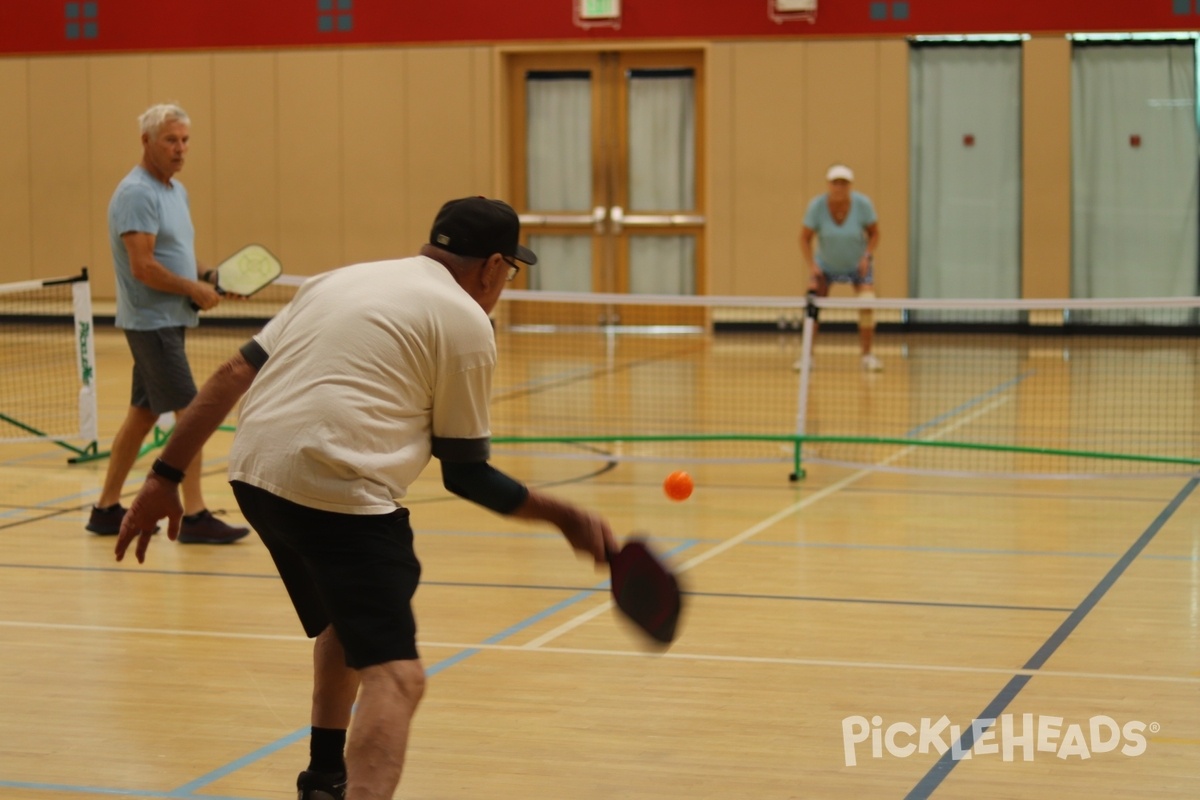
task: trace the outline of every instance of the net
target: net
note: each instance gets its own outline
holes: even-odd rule
[[[1162,299],[983,301],[868,301],[818,299],[821,332],[803,359],[809,382],[802,428],[808,460],[922,471],[1013,474],[1061,477],[1114,474],[1194,473],[1200,465],[1200,425],[1196,404],[1200,342],[1196,339],[1200,298]],[[865,374],[860,367],[855,319],[868,307],[880,320],[874,350],[887,364],[884,374]],[[827,326],[842,332],[826,338]],[[825,317],[841,325],[826,326]]]
[[[780,298],[673,298],[506,292],[497,316],[501,354],[493,403],[493,429],[497,442],[545,447],[553,442],[560,455],[601,453],[612,458],[789,461],[801,475],[801,461],[919,472],[1059,477],[1195,472],[1200,464],[1200,435],[1196,391],[1200,358],[1197,298],[1118,301],[865,301],[829,298],[806,301]],[[856,320],[867,309],[878,319],[874,352],[886,363],[883,373],[862,370]],[[811,315],[821,317],[818,336]]]
[[[1192,474],[1200,468],[1200,411],[1196,405],[1200,363],[1200,298],[1106,301],[942,301],[768,298],[578,294],[508,290],[493,314],[499,352],[491,409],[494,451],[561,458],[671,462],[780,463],[798,477],[806,464],[832,464],[883,470],[1032,477]],[[212,372],[290,298],[302,279],[286,276],[249,301],[225,301],[189,334],[188,347],[198,382]],[[874,351],[885,363],[882,373],[862,370],[856,320],[868,308],[877,320]]]
[[[84,456],[96,453],[96,418],[94,330],[87,271],[76,277],[27,281],[0,285],[0,336],[4,343],[0,365],[0,442],[47,441]]]

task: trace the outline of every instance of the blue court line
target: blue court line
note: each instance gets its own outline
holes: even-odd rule
[[[784,595],[711,592],[684,592],[691,597],[716,597],[723,598],[805,602],[927,607],[950,609],[963,609],[1048,612],[1066,613],[1074,610],[1066,607],[1055,607],[953,602],[902,600],[844,597]]]
[[[924,545],[893,545],[853,543],[803,542],[768,541],[745,541],[746,546],[793,547],[809,549],[837,549],[875,551],[887,551],[960,555],[1042,557],[1083,558],[1115,558],[1118,553],[1102,552],[1034,550],[959,547]],[[1152,554],[1144,557],[1148,560],[1193,561],[1200,559],[1200,555],[1195,554],[1181,555]]]
[[[1037,370],[1030,370],[1011,379],[921,424],[904,434],[904,438],[914,438],[924,431],[937,426],[950,419],[1004,392],[1035,374]]]
[[[72,793],[94,795],[110,795],[123,797],[156,798],[163,800],[219,800],[255,800],[255,798],[249,798],[220,795],[201,795],[181,794],[176,791],[169,792],[144,790],[118,789],[80,785],[52,784],[0,780],[0,788],[13,789],[26,789],[34,791]]]
[[[308,736],[311,727],[304,727],[275,742],[269,744],[237,760],[210,772],[178,788],[169,796],[176,797],[181,793],[189,795],[195,790],[222,778],[258,760]],[[496,644],[547,617],[607,589],[610,582],[606,580],[553,605],[485,639],[483,644]],[[426,677],[432,677],[482,651],[480,648],[467,648],[425,669]],[[688,539],[665,553],[663,557],[670,557],[693,546],[695,542]]]
[[[1200,479],[1192,478],[1181,490],[1060,626],[1023,666],[1022,670],[1039,670],[1105,595],[1200,483]],[[906,796],[906,800],[923,800],[931,795],[945,779],[958,763],[953,756],[957,749],[953,747],[946,751]],[[1032,675],[1015,675],[975,719],[999,719],[1004,710],[1031,679]],[[974,745],[974,726],[969,725],[958,741],[957,752],[968,752]]]
[[[278,751],[286,747],[304,740],[310,735],[311,727],[307,726],[284,737],[259,748],[240,758],[169,792],[165,797],[192,797],[195,791],[213,782]]]

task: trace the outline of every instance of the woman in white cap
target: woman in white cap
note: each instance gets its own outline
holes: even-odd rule
[[[876,213],[870,198],[850,188],[855,176],[850,168],[836,163],[827,172],[828,190],[810,201],[804,217],[800,240],[801,250],[809,271],[808,291],[822,297],[827,296],[832,283],[852,283],[858,298],[873,299],[873,254],[879,243],[879,233]],[[883,363],[873,354],[874,314],[866,308],[859,313],[859,327],[862,367],[870,371],[880,371]],[[816,252],[813,245],[814,236],[818,241]]]

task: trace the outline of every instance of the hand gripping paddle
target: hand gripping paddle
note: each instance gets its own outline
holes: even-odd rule
[[[261,245],[251,244],[241,249],[225,260],[216,269],[216,288],[219,294],[230,294],[246,297],[251,296],[267,286],[282,274],[282,265],[277,257]],[[193,303],[192,308],[199,308]]]

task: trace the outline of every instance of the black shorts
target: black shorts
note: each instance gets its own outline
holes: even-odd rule
[[[332,623],[345,652],[347,665],[355,670],[391,661],[417,659],[416,625],[411,603],[419,581],[421,567],[415,555],[408,510],[401,508],[384,515],[349,515],[305,507],[243,482],[230,482],[244,517],[260,536],[271,555],[307,635],[314,638]]]
[[[186,407],[198,393],[185,350],[185,328],[181,326],[150,330],[123,330],[134,361],[130,404],[135,407],[146,408],[157,414],[178,411]]]

